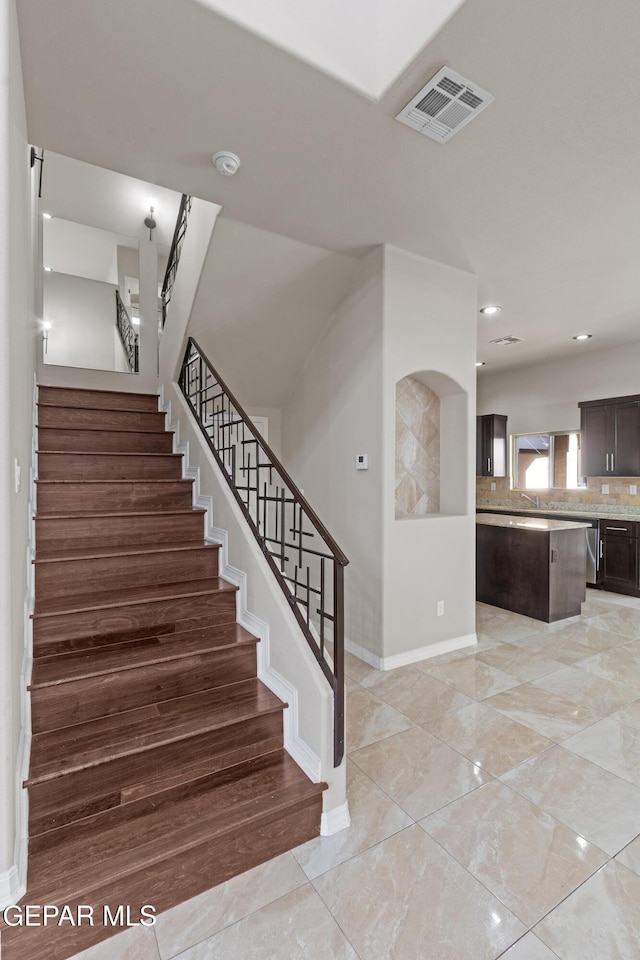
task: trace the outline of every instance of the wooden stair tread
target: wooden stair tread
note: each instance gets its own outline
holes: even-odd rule
[[[237,591],[237,587],[219,577],[211,577],[198,580],[140,586],[74,597],[51,598],[43,601],[36,600],[35,608],[32,617],[36,619],[47,616],[68,614],[83,611],[142,604],[152,601]]]
[[[46,555],[37,554],[34,561],[35,564],[43,564],[60,561],[76,561],[103,558],[145,555],[161,553],[173,553],[205,549],[219,550],[221,544],[205,542],[202,537],[200,540],[155,543],[151,544],[130,545],[121,547],[85,548],[78,548],[59,550],[54,554],[47,552]]]
[[[81,478],[61,479],[45,479],[37,478],[34,483],[41,484],[60,484],[64,485],[69,484],[126,484],[134,486],[141,483],[148,484],[193,484],[193,479],[179,478],[136,478],[124,479],[120,478],[110,479],[85,479]],[[163,453],[158,456],[168,456]],[[147,456],[143,454],[139,456]]]
[[[232,725],[261,714],[281,711],[286,705],[256,678],[170,700],[158,702],[124,712],[34,735],[32,742],[31,767],[26,786],[49,780],[132,754],[142,753],[157,746]]]
[[[129,436],[140,433],[156,435],[158,431],[145,430],[142,426],[133,430],[126,430],[121,427],[111,426],[97,426],[89,424],[83,425],[76,424],[68,426],[64,426],[52,424],[36,424],[37,430],[58,431],[65,433],[76,432],[91,432],[123,434]],[[174,431],[168,430],[163,430],[161,434],[168,434],[173,436]],[[146,411],[126,411],[119,409],[115,412],[148,412]],[[79,409],[74,407],[67,407],[63,409]],[[156,411],[147,411],[153,413]],[[53,405],[46,405],[50,407]]]
[[[208,789],[182,790],[159,806],[153,803],[140,803],[124,823],[117,814],[100,815],[62,829],[65,842],[57,843],[54,830],[50,837],[51,844],[33,853],[30,859],[30,871],[39,878],[29,892],[30,902],[43,903],[71,902],[77,894],[95,890],[113,881],[154,865],[170,855],[187,851],[206,841],[222,837],[253,822],[272,818],[282,811],[318,797],[326,785],[312,783],[283,750],[242,764],[242,769],[227,770],[213,777]]]
[[[206,513],[205,508],[197,507],[183,508],[161,508],[151,511],[144,511],[138,510],[128,511],[100,512],[96,511],[88,512],[61,513],[40,515],[36,513],[32,518],[36,520],[68,520],[96,518],[94,519],[124,517],[128,518],[185,515],[196,513],[202,514]]]
[[[185,631],[180,633],[162,634],[75,652],[38,657],[34,660],[32,677],[29,689],[36,689],[109,673],[124,671],[171,660],[257,643],[258,639],[235,622],[224,627]]]
[[[35,450],[39,458],[44,457],[62,456],[69,457],[103,457],[148,458],[152,459],[165,458],[169,458],[172,460],[182,460],[182,453],[163,452],[113,451],[95,450],[91,451],[85,450]],[[134,477],[129,480],[123,482],[135,482],[138,478]],[[61,482],[74,482],[72,480]]]

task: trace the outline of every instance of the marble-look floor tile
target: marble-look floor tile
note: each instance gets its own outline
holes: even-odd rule
[[[633,700],[637,691],[630,687],[594,676],[576,666],[568,666],[563,669],[493,697],[487,702],[490,706],[552,739],[561,741],[601,718],[607,716]]]
[[[590,721],[590,716],[586,707],[575,704],[570,697],[563,697],[538,688],[530,682],[499,694],[487,700],[487,705],[515,721],[528,727],[543,736],[555,741],[561,741],[584,728]]]
[[[522,682],[530,681],[563,668],[564,664],[540,654],[535,654],[515,645],[505,643],[491,650],[478,652],[477,660],[504,672]]]
[[[617,608],[617,604],[609,600],[596,597],[592,597],[588,595],[581,607],[581,615],[585,618],[591,618],[595,616],[603,615],[610,612],[614,612]]]
[[[554,953],[532,933],[528,933],[505,953],[500,958],[500,960],[558,960],[557,954]]]
[[[153,927],[132,927],[132,928],[93,946],[73,956],[70,960],[123,960],[159,960],[160,956],[157,945]]]
[[[357,951],[360,960],[493,960],[526,931],[523,925],[502,904],[417,826],[413,826],[320,877],[314,883],[323,899]]]
[[[307,884],[230,926],[182,953],[178,960],[288,960],[358,960],[355,952],[322,900],[311,884]]]
[[[521,681],[503,671],[490,666],[480,661],[477,657],[454,661],[448,664],[436,665],[430,665],[428,661],[424,661],[420,668],[435,678],[453,686],[462,693],[476,700],[483,699],[518,685]]]
[[[591,624],[599,628],[625,637],[629,639],[636,639],[640,638],[640,610],[632,607],[618,606],[615,610],[595,617],[590,619]]]
[[[366,745],[377,741],[413,726],[412,722],[400,713],[367,690],[361,688],[356,690],[347,692],[346,705],[346,743],[348,752],[352,752]]]
[[[577,666],[568,666],[561,670],[532,681],[533,686],[545,691],[572,699],[576,705],[584,707],[588,712],[589,717],[594,721],[610,714],[636,699],[638,691],[631,685],[626,685],[590,674]]]
[[[560,636],[556,639],[553,634],[538,634],[516,641],[512,644],[534,655],[541,656],[555,661],[563,665],[572,665],[592,655],[593,651],[583,644],[574,639]]]
[[[580,662],[579,669],[584,670],[596,676],[622,684],[633,685],[636,692],[640,691],[640,641],[633,641],[623,645],[595,654]]]
[[[547,916],[535,928],[536,935],[552,949],[562,960],[637,960],[640,953],[640,877],[613,859],[608,863]]]
[[[614,856],[640,832],[640,789],[561,747],[557,747],[524,763],[501,778],[505,783],[542,809],[609,854]]]
[[[638,836],[623,850],[619,853],[616,859],[628,868],[640,876],[640,836]]]
[[[628,637],[600,628],[594,624],[593,620],[580,620],[564,625],[551,633],[545,635],[548,641],[548,655],[553,656],[552,651],[555,644],[562,650],[564,644],[576,643],[587,648],[588,653],[598,653],[628,642]],[[524,645],[524,641],[518,645]]]
[[[609,717],[588,727],[579,733],[564,741],[563,747],[592,762],[640,788],[640,739],[637,729],[614,717]]]
[[[287,894],[306,883],[307,878],[292,853],[285,853],[162,913],[158,916],[155,929],[162,960],[166,960],[275,900]]]
[[[389,796],[413,819],[421,818],[454,799],[473,790],[490,779],[489,775],[421,727],[414,728],[366,747],[351,755],[352,760]]]
[[[369,682],[376,682],[382,675],[381,671],[371,666],[349,652],[345,651],[344,656],[344,672],[347,677],[359,684],[365,685]]]
[[[452,803],[421,821],[421,826],[490,890],[517,916],[529,926],[540,919],[605,862],[606,854],[502,783],[495,781]]]
[[[352,826],[331,836],[317,837],[296,848],[293,853],[308,878],[312,879],[413,823],[411,818],[384,793],[372,780],[350,761],[347,761],[347,795]]]
[[[417,667],[412,667],[411,672],[400,675],[391,672],[378,683],[367,689],[416,723],[422,723],[448,712],[459,709],[473,702],[470,698],[459,692],[454,687],[436,679]],[[434,661],[425,661],[426,664]]]
[[[517,615],[510,614],[511,619],[496,621],[481,621],[479,625],[476,621],[476,629],[483,633],[487,633],[493,638],[502,642],[512,642],[545,630],[546,625],[542,622],[523,617],[516,620]]]
[[[638,730],[640,730],[640,700],[636,700],[621,709],[612,715],[613,718],[621,722]]]
[[[554,746],[554,742],[541,736],[530,729],[513,721],[488,707],[483,703],[473,703],[469,706],[425,724],[425,729],[436,736],[472,762],[494,776],[498,776],[537,754]]]

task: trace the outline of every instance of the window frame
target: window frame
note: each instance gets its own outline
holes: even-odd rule
[[[586,490],[586,482],[578,483],[578,487],[554,486],[555,437],[576,434],[579,438],[581,433],[580,428],[571,430],[541,431],[528,431],[523,433],[511,434],[509,438],[510,468],[510,475],[511,489],[520,491],[535,490],[542,492],[556,490]],[[518,486],[518,440],[523,437],[536,437],[549,437],[548,455],[549,459],[549,485],[545,487],[528,488]],[[578,480],[585,478],[578,472]]]

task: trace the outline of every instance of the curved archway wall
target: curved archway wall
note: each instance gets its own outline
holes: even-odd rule
[[[477,279],[469,273],[388,246],[384,248],[383,317],[383,426],[382,627],[380,667],[391,668],[475,643],[475,422],[477,291]],[[396,385],[409,376],[426,387],[440,399],[440,485],[439,509],[417,517],[396,519]],[[438,601],[444,601],[444,616],[437,616]]]

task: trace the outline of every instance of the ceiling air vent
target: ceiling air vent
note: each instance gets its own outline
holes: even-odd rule
[[[449,139],[493,101],[494,97],[447,67],[443,67],[426,86],[422,88],[398,115],[396,119],[421,134],[442,143]]]
[[[492,343],[498,345],[508,345],[523,342],[522,338],[507,335],[490,341]]]

